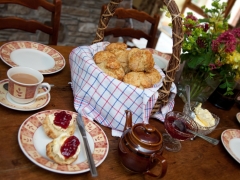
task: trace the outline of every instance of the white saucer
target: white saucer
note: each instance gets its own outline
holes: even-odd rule
[[[1,81],[0,82],[0,104],[11,109],[22,111],[31,111],[43,108],[44,107],[49,103],[50,99],[50,95],[49,93],[45,95],[39,97],[35,100],[29,103],[25,104],[20,104],[13,101],[8,94],[8,91],[2,86],[7,83],[8,83],[8,79],[6,79]],[[39,89],[40,92],[44,92],[46,90],[44,89]]]

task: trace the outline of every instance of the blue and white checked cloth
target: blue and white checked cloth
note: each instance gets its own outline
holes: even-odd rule
[[[152,88],[142,90],[131,85],[122,82],[109,76],[102,72],[94,62],[93,57],[98,51],[102,51],[110,43],[106,42],[102,42],[87,46],[81,46],[74,49],[71,53],[69,57],[71,72],[72,87],[74,96],[74,106],[77,112],[81,113],[84,116],[96,121],[105,126],[112,128],[112,135],[120,136],[124,128],[126,118],[125,114],[125,110],[131,110],[133,115],[132,118],[134,124],[139,123],[147,123],[152,109],[158,97],[158,93],[157,91],[162,85],[162,81],[157,84]],[[172,110],[174,106],[174,100],[176,92],[176,87],[173,83],[171,90],[172,94],[167,105],[162,108],[160,112],[156,113],[153,117],[163,121],[166,113]],[[159,67],[155,65],[155,67],[164,79],[165,75]]]

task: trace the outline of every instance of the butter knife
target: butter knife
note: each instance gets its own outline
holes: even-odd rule
[[[77,123],[80,130],[81,134],[83,138],[85,150],[87,157],[90,168],[90,170],[92,177],[94,177],[98,176],[98,175],[95,164],[89,145],[86,134],[85,126],[82,118],[81,114],[78,113],[77,119]]]

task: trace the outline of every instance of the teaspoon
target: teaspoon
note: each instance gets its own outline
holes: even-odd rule
[[[194,119],[196,115],[195,114],[192,110],[191,108],[191,104],[190,101],[191,103],[190,98],[190,87],[191,86],[187,85],[185,87],[187,98],[189,109],[190,117],[192,117]]]
[[[185,124],[180,120],[175,120],[173,123],[173,125],[177,127],[180,131],[185,132],[186,132],[186,131],[191,133],[205,140],[214,145],[217,145],[219,142],[219,140],[206,136],[202,134],[197,133],[191,130],[186,128]]]

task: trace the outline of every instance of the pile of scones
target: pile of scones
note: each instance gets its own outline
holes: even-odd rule
[[[112,77],[121,81],[135,86],[142,89],[149,88],[153,87],[153,85],[159,82],[162,78],[160,74],[154,67],[154,60],[151,52],[147,50],[139,49],[137,48],[127,49],[127,45],[124,43],[110,43],[104,50],[96,53],[93,58],[96,64],[103,72]]]

